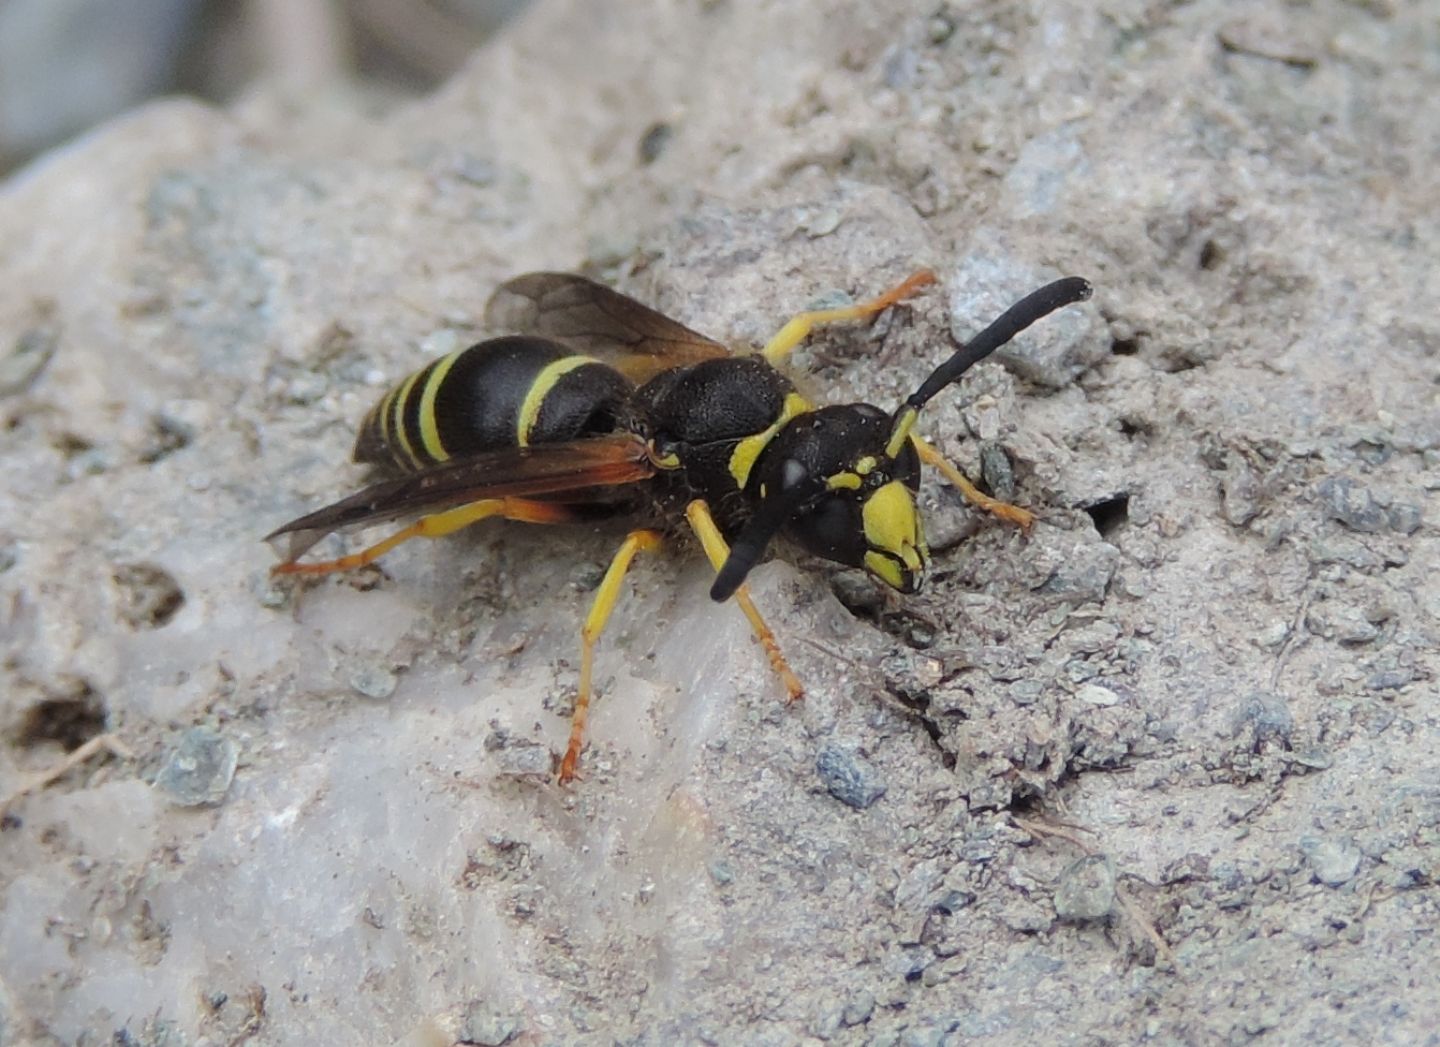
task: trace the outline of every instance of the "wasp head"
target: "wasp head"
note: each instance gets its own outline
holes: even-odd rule
[[[894,458],[886,453],[892,427],[889,415],[865,403],[825,407],[796,418],[779,433],[757,466],[755,479],[762,507],[774,499],[788,503],[781,531],[808,552],[839,563],[866,569],[871,575],[902,593],[917,590],[929,559],[915,499],[920,477],[919,458],[908,442]]]

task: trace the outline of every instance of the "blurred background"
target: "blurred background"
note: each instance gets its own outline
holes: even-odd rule
[[[344,81],[383,94],[410,95],[425,92],[449,76],[472,51],[526,4],[526,0],[0,0],[0,176],[38,153],[157,94],[183,93],[222,103],[234,98],[259,78],[299,92]]]

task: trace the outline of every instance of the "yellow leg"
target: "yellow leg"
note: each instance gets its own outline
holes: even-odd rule
[[[494,517],[533,523],[564,523],[574,519],[574,513],[563,505],[512,498],[481,500],[425,516],[389,537],[356,553],[333,560],[307,563],[291,562],[280,564],[271,569],[273,574],[319,575],[358,568],[374,561],[402,543],[416,537],[435,538],[444,536],[487,518]]]
[[[779,675],[786,688],[789,700],[794,701],[803,697],[804,689],[784,658],[772,632],[753,603],[746,585],[742,584],[733,595],[749,622],[755,634],[765,651],[774,671]],[[686,507],[686,516],[714,569],[718,572],[729,556],[729,547],[715,522],[707,504],[698,498]]]
[[[859,320],[875,315],[935,281],[935,275],[929,270],[921,270],[891,290],[873,300],[846,307],[800,313],[787,322],[765,346],[761,353],[769,363],[776,364],[804,340],[816,326],[839,322]]]
[[[958,468],[945,459],[938,450],[921,438],[912,434],[911,439],[922,461],[939,470],[953,486],[957,488],[969,502],[1001,519],[1016,525],[1028,534],[1034,524],[1035,516],[1027,510],[991,497],[978,490]]]
[[[569,783],[577,777],[576,769],[582,746],[592,689],[593,655],[595,645],[619,597],[622,582],[636,554],[641,551],[653,551],[661,547],[662,534],[656,530],[642,529],[630,532],[613,558],[597,590],[595,598],[582,629],[582,655],[579,684],[572,719],[568,745],[560,766],[558,779],[561,784]]]

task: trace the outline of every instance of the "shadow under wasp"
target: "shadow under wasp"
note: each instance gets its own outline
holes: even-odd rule
[[[922,270],[881,296],[858,304],[797,314],[757,353],[737,353],[618,292],[578,275],[534,272],[503,283],[486,305],[486,325],[515,332],[438,358],[388,391],[364,418],[354,450],[355,461],[385,466],[400,474],[278,528],[266,540],[286,537],[285,560],[272,570],[280,575],[317,575],[365,566],[412,537],[438,538],[490,517],[540,524],[563,524],[626,515],[640,524],[627,534],[604,574],[581,630],[581,668],[569,739],[557,773],[562,784],[576,778],[592,690],[594,650],[633,559],[688,523],[717,574],[709,595],[737,602],[793,701],[804,693],[744,583],[777,535],[820,557],[859,568],[903,594],[917,590],[929,559],[916,499],[922,463],[937,469],[975,505],[1028,530],[1032,514],[986,496],[913,429],[923,406],[978,362],[1044,316],[1091,296],[1090,284],[1076,276],[1057,280],[1024,297],[940,365],[892,412],[861,402],[817,407],[804,398],[777,365],[819,325],[867,319],[934,282],[934,274]],[[320,563],[298,559],[326,534],[416,514],[418,520],[359,552]]]

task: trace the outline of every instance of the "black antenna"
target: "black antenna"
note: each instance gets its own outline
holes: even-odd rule
[[[1022,298],[936,369],[896,412],[894,426],[887,452],[892,458],[899,453],[920,409],[932,398],[963,375],[967,370],[1005,344],[1034,323],[1062,307],[1089,299],[1094,291],[1087,281],[1078,277],[1066,277],[1051,283]]]
[[[729,555],[719,571],[710,591],[711,598],[719,603],[727,600],[744,582],[749,573],[761,560],[769,543],[799,509],[804,502],[819,492],[819,485],[811,481],[809,474],[797,461],[789,460],[782,465],[781,490],[763,498],[760,508],[743,528],[731,548]]]

